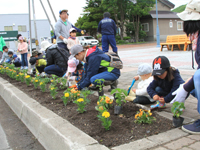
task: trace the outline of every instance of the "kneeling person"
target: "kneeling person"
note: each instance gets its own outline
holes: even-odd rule
[[[9,59],[11,64],[12,62],[15,66],[16,67],[21,67],[21,61],[19,57],[15,54],[14,55],[12,51],[9,51],[8,54],[8,56],[11,58]]]
[[[85,49],[80,45],[74,45],[71,49],[71,55],[80,61],[86,62],[85,63],[84,68],[85,66],[85,72],[80,82],[77,83],[77,87],[79,91],[80,90],[86,87],[89,87],[91,83],[96,85],[97,83],[94,81],[97,79],[102,79],[106,80],[113,81],[118,79],[120,75],[120,70],[109,66],[109,62],[111,61],[110,57],[108,55],[104,54],[104,52],[97,47],[95,46],[91,48],[87,48]]]

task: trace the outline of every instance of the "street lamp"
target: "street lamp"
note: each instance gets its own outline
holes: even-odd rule
[[[160,35],[159,31],[158,18],[158,13],[157,0],[156,1],[156,14],[157,26],[156,30],[157,40],[157,46],[155,47],[161,47],[160,44]]]

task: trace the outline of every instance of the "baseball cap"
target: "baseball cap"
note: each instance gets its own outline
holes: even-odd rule
[[[137,74],[139,75],[143,75],[148,74],[152,72],[152,68],[149,64],[145,63],[144,63],[140,65],[139,65]]]
[[[68,12],[68,10],[64,9],[63,9],[59,11],[59,15],[60,14],[63,12]]]
[[[79,62],[79,61],[76,60],[76,58],[72,58],[74,59],[69,59],[68,62],[68,70],[66,71],[70,72],[74,72],[75,71],[77,66]]]
[[[71,28],[69,32],[70,33],[73,31],[78,31],[74,28]]]
[[[198,0],[191,0],[186,6],[185,10],[182,12],[177,14],[179,18],[183,20],[183,21],[196,20],[200,20],[200,1]]]
[[[13,58],[17,58],[17,55],[15,54],[14,53]]]
[[[170,63],[167,57],[163,56],[159,56],[155,58],[153,62],[153,70],[152,74],[153,76],[156,75],[162,75],[166,70],[166,69],[170,67]]]
[[[70,58],[74,57],[75,55],[84,50],[82,46],[83,45],[77,44],[71,47],[71,54]]]
[[[35,61],[38,60],[38,59],[39,58],[31,57],[29,61],[30,64],[33,65],[37,62]]]
[[[37,54],[38,56],[38,51],[34,50],[32,53],[32,55],[34,58]]]

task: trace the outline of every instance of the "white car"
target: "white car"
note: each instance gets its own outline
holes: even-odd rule
[[[99,45],[99,41],[94,38],[95,37],[89,36],[78,36],[80,37],[76,37],[78,38],[81,45],[84,46],[88,45],[93,46],[97,45],[98,47]]]

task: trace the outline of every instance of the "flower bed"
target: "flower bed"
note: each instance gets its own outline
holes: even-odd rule
[[[53,100],[50,91],[56,89],[50,89],[55,87],[50,87],[50,82],[46,86],[46,92],[43,92],[39,89],[35,89],[33,85],[34,81],[39,82],[35,79],[30,85],[26,85],[25,80],[23,83],[19,81],[15,80],[11,78],[7,74],[1,75],[0,76],[8,81],[24,92],[44,106],[51,110],[55,113],[67,120],[80,129],[95,139],[100,143],[108,147],[112,147],[126,143],[139,139],[152,135],[167,131],[172,128],[171,121],[158,115],[155,112],[151,115],[157,119],[151,124],[138,124],[134,122],[136,120],[135,117],[140,108],[130,102],[123,104],[123,115],[114,115],[114,110],[113,105],[109,105],[116,102],[113,102],[107,98],[105,98],[105,102],[107,103],[110,108],[106,111],[102,112],[102,117],[109,118],[112,122],[112,124],[108,131],[103,128],[102,123],[97,116],[100,113],[95,108],[97,105],[98,97],[90,94],[87,98],[91,102],[83,109],[85,109],[84,113],[78,113],[77,108],[77,104],[72,102],[73,101],[68,102],[66,106],[64,105],[62,97],[68,97],[68,94],[62,94],[66,90],[60,88],[56,90],[57,96]],[[76,102],[82,102],[84,99],[77,99]],[[24,80],[30,78],[28,76],[24,76]],[[99,109],[102,109],[100,105]]]

